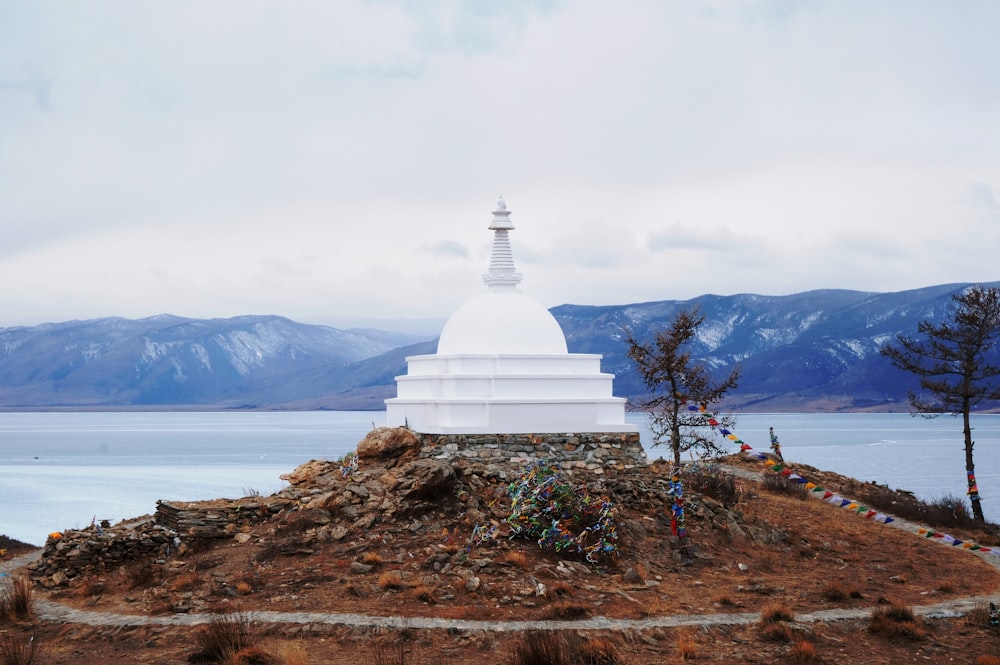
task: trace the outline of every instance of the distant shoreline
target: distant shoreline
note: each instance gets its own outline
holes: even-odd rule
[[[285,405],[242,405],[238,406],[214,404],[175,404],[171,405],[63,405],[17,406],[0,405],[0,413],[131,413],[202,412],[206,413],[263,412],[384,412],[384,406],[379,408],[320,406],[312,407]],[[713,408],[718,412],[740,414],[782,414],[860,414],[864,413],[911,414],[918,415],[907,405],[899,403],[864,406],[850,405],[841,400],[827,399],[817,399],[808,401],[757,403],[741,407],[723,404]],[[1000,406],[993,408],[973,411],[973,414],[1000,414]],[[627,413],[643,413],[643,410],[629,409]]]

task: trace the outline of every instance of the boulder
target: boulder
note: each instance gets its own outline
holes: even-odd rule
[[[316,484],[315,482],[318,477],[332,472],[334,464],[332,462],[324,460],[312,460],[301,465],[291,472],[280,476],[280,479],[287,481],[293,486],[305,484]]]
[[[416,455],[420,450],[421,442],[415,433],[408,429],[399,427],[394,428],[384,427],[372,429],[358,445],[357,454],[360,459],[386,459],[405,456],[404,454]]]

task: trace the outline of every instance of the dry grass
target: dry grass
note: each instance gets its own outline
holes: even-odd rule
[[[696,469],[686,469],[683,474],[684,489],[710,497],[718,501],[725,507],[730,508],[736,505],[744,495],[736,480],[735,476],[716,467],[712,468],[700,467]]]
[[[435,601],[434,590],[427,586],[422,584],[417,586],[413,589],[413,594],[422,602],[430,603]]]
[[[614,665],[620,662],[619,651],[619,647],[610,637],[604,636],[592,636],[584,639],[580,644],[578,648],[578,656],[575,662],[585,663],[591,665]]]
[[[1000,665],[1000,657],[994,655],[984,654],[976,657],[975,665]]]
[[[785,622],[794,620],[794,615],[791,609],[783,602],[768,602],[761,611],[758,626],[758,632],[761,640],[772,642],[790,642],[793,636],[791,628]]]
[[[32,665],[35,661],[35,657],[38,653],[38,643],[33,635],[3,635],[0,639],[0,665]]]
[[[808,497],[809,491],[805,489],[805,485],[793,480],[790,480],[776,473],[765,473],[761,486],[765,490],[775,494],[781,494],[794,497],[800,500],[805,501]]]
[[[33,665],[38,651],[38,642],[31,636],[12,634],[6,634],[0,637],[0,665]]]
[[[169,587],[172,591],[186,591],[195,588],[201,584],[201,579],[196,573],[190,572],[192,573],[184,573],[171,580]]]
[[[772,623],[760,626],[759,631],[760,640],[771,642],[790,642],[793,637],[792,630],[787,624],[781,623]]]
[[[551,583],[549,587],[549,593],[560,598],[566,596],[572,596],[574,591],[574,586],[568,582],[563,580],[559,580]]]
[[[524,570],[531,567],[531,562],[528,556],[523,552],[515,550],[505,552],[498,560],[499,563],[511,565],[520,569]]]
[[[253,646],[242,649],[226,661],[226,665],[283,665],[279,659],[258,646]]]
[[[381,565],[385,562],[383,558],[378,552],[370,551],[364,553],[361,558],[361,562],[368,565],[377,566]]]
[[[964,616],[964,625],[971,627],[983,627],[988,625],[989,619],[989,611],[987,605],[980,603],[976,603],[975,607]]]
[[[784,565],[784,561],[780,559],[777,555],[768,548],[759,547],[755,550],[752,563],[753,570],[768,573],[772,573],[779,569]]]
[[[720,606],[730,608],[738,606],[738,602],[733,599],[730,595],[726,594],[721,594],[712,598],[712,602]]]
[[[966,498],[962,496],[947,495],[933,501],[927,502],[895,492],[881,486],[864,483],[858,489],[856,498],[874,509],[890,513],[904,519],[937,527],[973,529],[977,526]]]
[[[514,644],[507,665],[622,665],[623,661],[618,645],[609,637],[597,636],[582,638],[575,632],[539,631],[527,631]]]
[[[188,662],[225,662],[235,658],[237,654],[246,649],[257,647],[260,639],[260,633],[256,624],[248,615],[240,613],[219,615],[200,627],[195,633],[195,641],[198,651],[190,658]]]
[[[794,621],[794,614],[785,602],[768,602],[762,609],[760,613],[760,625],[767,625],[785,621]]]
[[[798,641],[792,647],[789,653],[789,661],[795,665],[808,665],[817,662],[817,653],[815,645],[811,642],[807,641]]]
[[[18,575],[8,584],[0,584],[0,620],[13,621],[29,621],[33,616],[33,605],[34,601],[33,594],[34,588],[30,579],[26,576]]]
[[[404,644],[398,643],[387,645],[381,644],[374,647],[371,651],[373,665],[407,665],[408,661],[408,651]]]
[[[378,582],[379,587],[385,590],[397,590],[402,589],[404,585],[402,577],[399,571],[392,570],[383,572],[379,577]]]
[[[589,607],[583,604],[566,601],[557,601],[551,606],[549,614],[551,618],[560,619],[575,619],[584,618],[589,615]]]
[[[916,623],[916,619],[911,608],[891,603],[886,603],[873,608],[868,627],[869,633],[889,639],[899,639],[913,641],[924,639],[926,635],[926,631]]]
[[[303,645],[298,643],[291,644],[283,644],[280,649],[281,657],[285,665],[309,665],[308,653]]]
[[[677,652],[680,662],[697,659],[698,654],[696,642],[692,635],[689,631],[682,631],[678,633],[677,642]]]
[[[514,645],[508,661],[508,665],[556,665],[569,663],[569,650],[565,638],[558,633],[545,631],[526,631]]]
[[[827,600],[833,602],[841,602],[850,598],[857,599],[862,598],[862,594],[858,589],[849,586],[839,580],[828,583],[822,590],[822,596]]]

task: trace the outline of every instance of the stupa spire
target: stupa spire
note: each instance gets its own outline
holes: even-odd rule
[[[484,283],[491,288],[514,288],[522,281],[522,274],[517,272],[515,266],[509,238],[509,233],[514,227],[510,219],[510,213],[502,196],[500,196],[492,221],[488,228],[494,231],[494,236],[489,271],[482,278]]]

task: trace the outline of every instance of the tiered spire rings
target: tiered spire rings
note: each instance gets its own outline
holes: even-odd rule
[[[508,232],[514,228],[510,218],[511,212],[507,210],[505,200],[501,197],[493,214],[492,222],[488,228],[494,231],[494,235],[489,272],[483,275],[482,280],[489,288],[514,288],[522,281],[522,274],[516,271]]]

